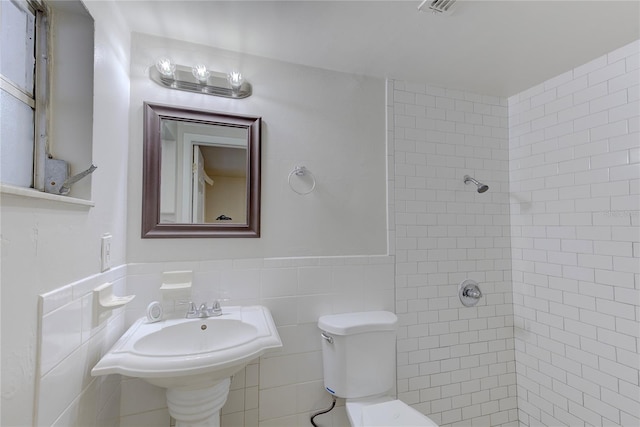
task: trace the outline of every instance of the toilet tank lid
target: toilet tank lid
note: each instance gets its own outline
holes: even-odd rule
[[[338,335],[348,335],[374,331],[395,331],[397,324],[397,316],[393,313],[386,311],[370,311],[364,312],[347,313],[321,316],[318,321],[318,326],[321,330]]]

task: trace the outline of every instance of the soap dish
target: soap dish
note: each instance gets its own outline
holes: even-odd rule
[[[186,271],[175,271],[163,272],[162,277],[162,285],[159,289],[165,291],[182,290],[191,288],[193,272],[188,270]]]
[[[108,282],[93,289],[93,302],[94,324],[98,325],[108,318],[110,315],[112,310],[116,309],[125,305],[134,299],[136,295],[118,296],[113,295],[113,283]]]

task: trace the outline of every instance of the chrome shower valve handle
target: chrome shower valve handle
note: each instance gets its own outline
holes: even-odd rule
[[[482,296],[482,293],[479,288],[478,283],[470,279],[468,279],[459,284],[459,297],[463,305],[467,307],[471,307],[476,305]]]
[[[470,298],[479,299],[482,295],[480,290],[479,289],[468,286],[464,288],[463,292],[463,296],[470,297]]]

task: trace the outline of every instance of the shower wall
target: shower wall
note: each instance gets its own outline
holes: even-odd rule
[[[396,254],[396,310],[400,319],[398,342],[398,397],[442,425],[517,425],[515,364],[513,342],[508,179],[507,99],[456,91],[419,84],[388,80],[387,93],[391,252]],[[467,278],[476,279],[484,295],[476,307],[464,307],[458,297],[458,284]],[[463,178],[466,173],[491,187],[487,193],[478,194],[475,185],[464,185]]]
[[[549,80],[509,99],[511,213],[517,386],[520,424],[528,426],[640,425],[639,351],[640,321],[640,173],[639,40]]]

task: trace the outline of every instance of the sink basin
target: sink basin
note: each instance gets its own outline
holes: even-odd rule
[[[254,326],[237,319],[215,318],[208,318],[197,321],[190,319],[167,325],[163,328],[150,333],[142,337],[133,343],[133,352],[140,355],[165,356],[184,356],[205,353],[214,351],[219,352],[255,340],[258,334],[258,329]]]
[[[167,388],[175,388],[186,387],[191,389],[209,386],[234,374],[243,368],[251,361],[270,349],[281,347],[282,344],[269,310],[262,306],[250,306],[246,307],[224,307],[222,315],[217,317],[186,319],[171,319],[149,324],[146,318],[138,319],[92,370],[92,376],[118,374],[141,378],[152,384]]]
[[[167,406],[170,414],[176,421],[176,427],[220,427],[220,411],[228,396],[231,376],[242,369],[252,360],[264,354],[268,350],[283,346],[269,310],[262,306],[243,307],[224,307],[222,315],[217,317],[186,319],[170,319],[150,324],[145,317],[136,321],[91,371],[93,376],[117,374],[141,378],[154,385],[166,388]]]

